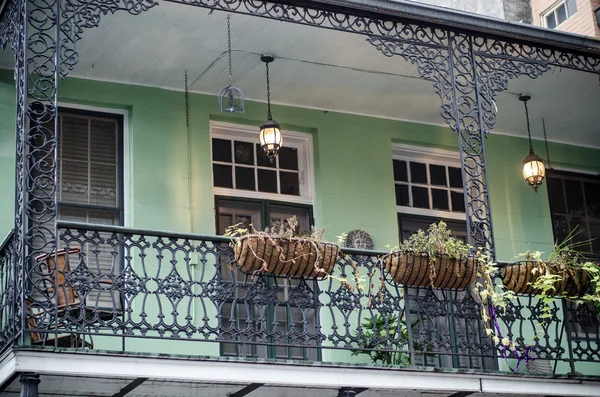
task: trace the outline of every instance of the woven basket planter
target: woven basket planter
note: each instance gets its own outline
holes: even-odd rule
[[[431,260],[427,254],[418,254],[407,252],[395,252],[386,256],[385,261],[385,269],[391,276],[396,283],[413,287],[425,287],[432,286],[435,288],[459,290],[465,290],[474,283],[477,276],[477,261],[473,258],[464,258],[458,259],[447,257],[436,257],[435,261]],[[432,283],[430,276],[432,266],[435,266],[435,272],[436,276]]]
[[[526,294],[533,295],[540,294],[543,292],[536,289],[531,286],[541,275],[539,271],[534,274],[531,271],[539,265],[534,262],[521,262],[506,266],[502,271],[503,282],[506,288],[520,294]],[[582,296],[587,293],[591,281],[589,276],[584,270],[576,270],[580,282],[576,282],[574,278],[569,274],[565,274],[562,281],[555,283],[554,287],[555,291],[548,291],[545,295],[554,296],[570,296],[577,297]]]
[[[240,238],[234,247],[235,259],[239,267],[246,273],[251,274],[263,270],[266,262],[266,272],[278,276],[285,276],[309,278],[322,278],[331,273],[335,265],[339,252],[339,247],[331,243],[315,243],[314,241],[298,238],[287,239],[281,238],[275,238],[253,235],[248,235]]]

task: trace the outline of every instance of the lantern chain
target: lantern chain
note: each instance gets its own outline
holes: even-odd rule
[[[528,111],[527,100],[523,100],[524,105],[525,109],[526,118],[528,135],[529,143],[529,153],[532,154],[534,153],[533,148],[531,135],[530,126],[529,115]]]
[[[268,119],[271,120],[272,118],[271,111],[271,107],[270,88],[269,69],[269,62],[266,62],[266,77],[267,91],[267,95],[268,115]]]
[[[546,119],[542,118],[543,131],[544,135],[545,146],[546,152],[546,156],[547,160],[548,168],[552,168],[550,160],[549,149],[546,131],[545,120]]]
[[[189,93],[188,78],[188,74],[186,69],[185,74],[185,106],[186,128],[189,134]]]
[[[230,14],[228,14],[227,19],[227,25],[228,45],[228,53],[229,71],[230,87],[233,83],[232,68],[232,60],[231,39],[231,31]]]

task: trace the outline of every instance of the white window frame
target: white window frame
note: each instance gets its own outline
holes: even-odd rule
[[[211,183],[213,196],[219,196],[235,198],[246,198],[312,205],[313,209],[313,217],[315,205],[314,200],[315,196],[312,143],[312,134],[286,130],[282,130],[284,147],[292,147],[298,149],[298,161],[300,188],[300,195],[296,196],[277,193],[270,193],[230,188],[214,187],[212,148],[212,138],[250,142],[255,144],[259,142],[259,135],[257,127],[239,124],[210,121],[210,161]],[[254,166],[255,170],[259,168]]]
[[[392,154],[393,160],[407,161],[407,167],[409,167],[409,162],[413,161],[427,164],[427,174],[429,180],[429,164],[447,166],[461,168],[460,153],[447,150],[402,144],[394,144],[392,148]],[[409,207],[396,205],[397,213],[437,218],[466,221],[466,213]],[[428,189],[430,202],[432,204],[431,189]],[[410,186],[410,171],[408,168],[408,177]],[[448,187],[447,189],[453,190]],[[394,186],[396,185],[394,180]]]
[[[568,0],[561,0],[553,5],[553,6],[547,9],[547,10],[540,14],[541,24],[543,27],[551,29],[557,29],[561,25],[570,19],[577,11],[577,10],[572,14],[569,13],[569,9],[567,4]],[[555,22],[558,22],[557,17],[555,11],[562,5],[564,5],[565,11],[567,16],[564,21],[560,23],[556,23],[555,28],[550,28],[547,26],[546,19],[547,16],[552,13],[554,16]]]

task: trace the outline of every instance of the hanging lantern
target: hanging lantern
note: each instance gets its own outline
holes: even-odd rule
[[[274,57],[270,54],[265,54],[261,56],[261,61],[265,62],[266,68],[267,98],[268,112],[267,119],[260,127],[260,135],[259,137],[261,146],[272,163],[273,163],[275,158],[278,154],[283,142],[282,137],[281,129],[280,125],[273,120],[271,113],[270,92],[269,69],[269,63],[274,61]]]
[[[229,85],[221,89],[218,95],[219,110],[220,112],[239,113],[244,113],[244,97],[243,93],[240,89],[233,86],[232,65],[231,35],[230,14],[227,18],[228,53],[229,75]]]
[[[530,186],[532,186],[536,192],[538,188],[542,183],[545,173],[545,167],[542,158],[535,154],[533,149],[530,128],[529,116],[528,112],[527,101],[531,99],[531,97],[527,95],[520,95],[519,98],[524,104],[526,117],[529,142],[529,154],[523,161],[523,176]]]

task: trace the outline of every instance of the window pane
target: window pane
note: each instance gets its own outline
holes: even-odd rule
[[[433,209],[438,210],[449,210],[448,195],[448,191],[446,190],[436,189],[432,189],[432,195]]]
[[[445,166],[435,165],[431,164],[429,167],[431,184],[433,185],[442,186],[447,186],[446,175],[446,168]]]
[[[465,212],[464,197],[463,193],[455,192],[451,192],[452,211],[455,212]]]
[[[294,170],[298,170],[298,150],[295,148],[285,147],[281,147],[278,157],[279,161],[279,168]]]
[[[412,186],[413,207],[418,208],[424,208],[428,209],[430,208],[429,204],[429,200],[428,189],[423,187]]]
[[[214,138],[212,140],[212,151],[213,161],[232,162],[231,146],[231,142],[232,141]]]
[[[457,188],[463,188],[462,174],[460,168],[452,167],[448,167],[449,179],[450,183],[450,187]]]
[[[403,185],[397,184],[396,186],[395,184],[396,201],[396,205],[401,206],[409,206],[409,196],[408,185]]]
[[[567,0],[566,4],[567,6],[568,15],[569,17],[576,13],[577,9],[576,4],[576,0]]]
[[[296,195],[300,195],[299,180],[299,174],[294,172],[288,172],[280,171],[280,182],[281,194]]]
[[[591,220],[589,221],[590,231],[590,236],[592,240],[592,253],[596,255],[600,255],[600,221]]]
[[[310,231],[310,212],[308,208],[302,208],[280,205],[270,205],[269,210],[270,224],[271,228],[275,222],[285,223],[287,219],[295,215],[299,223],[299,233],[306,233]]]
[[[551,211],[554,213],[566,214],[567,210],[564,196],[562,179],[550,177],[547,180],[549,199]]]
[[[225,165],[213,164],[213,183],[215,187],[233,188],[232,175],[232,167]]]
[[[88,195],[89,186],[88,185],[88,162],[71,161],[63,160],[61,174],[61,201],[66,203],[89,204]]]
[[[600,183],[584,182],[585,197],[588,217],[600,219]]]
[[[235,141],[234,144],[235,158],[235,162],[241,164],[254,165],[254,160],[253,145],[252,143]]]
[[[552,12],[545,16],[545,23],[547,28],[554,29],[556,26],[554,12]]]
[[[567,19],[566,8],[564,4],[562,4],[558,7],[557,7],[555,11],[557,20],[557,24],[561,24],[563,22]]]
[[[90,180],[91,184],[90,189],[90,204],[95,205],[111,206],[115,207],[119,206],[117,199],[117,179],[116,175],[117,171],[115,165],[98,164],[92,163],[90,166]]]
[[[275,162],[272,163],[262,148],[259,144],[256,144],[256,151],[257,165],[259,166],[266,167],[275,168],[276,166]]]
[[[397,181],[408,182],[408,176],[407,172],[406,161],[398,160],[393,160],[394,180]]]
[[[62,133],[60,145],[61,150],[60,155],[63,159],[83,161],[88,162],[88,140],[89,136],[88,131],[88,127],[89,119],[84,117],[68,116],[61,117],[62,127]]]
[[[117,123],[113,120],[90,119],[90,146],[91,150],[90,155],[91,162],[98,162],[114,164],[117,162],[116,155],[117,154],[116,141],[117,134],[116,133]]]
[[[582,187],[582,182],[574,180],[564,180],[564,184],[565,192],[567,192],[567,208],[569,214],[578,215],[583,215],[584,210],[584,203]]]
[[[416,183],[427,184],[427,182],[426,165],[422,163],[411,162],[410,165],[411,177],[411,181],[412,183]]]
[[[559,215],[553,214],[552,218],[554,237],[555,243],[563,242],[568,235],[570,230],[568,221],[566,216]]]
[[[277,193],[277,175],[276,171],[258,169],[258,191],[264,192]]]
[[[580,243],[576,249],[583,253],[590,253],[591,251],[590,237],[589,232],[585,218],[579,217],[570,217],[569,220],[571,233],[574,231],[573,243]]]
[[[254,168],[242,167],[235,167],[236,189],[251,190],[255,190],[255,185]]]

